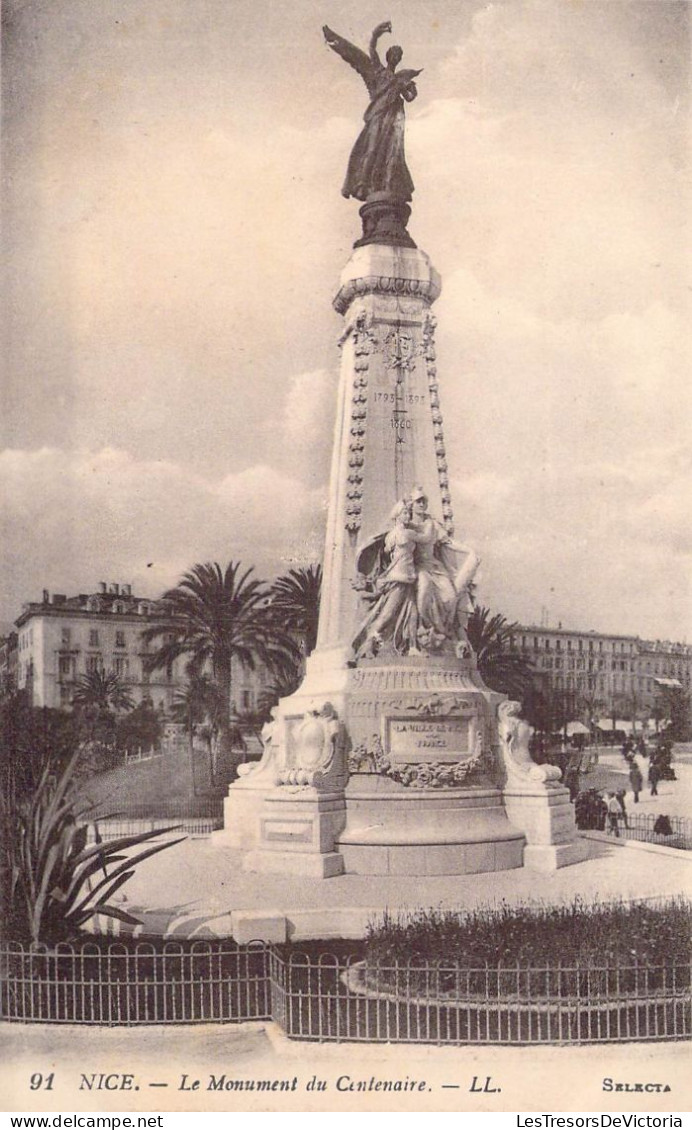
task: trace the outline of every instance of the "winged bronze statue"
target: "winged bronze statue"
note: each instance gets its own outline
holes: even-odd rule
[[[362,76],[371,99],[364,116],[364,126],[352,150],[342,194],[365,202],[375,194],[384,193],[399,201],[411,201],[414,185],[405,160],[404,143],[404,103],[413,101],[418,94],[414,80],[421,71],[409,69],[396,70],[404,54],[400,46],[392,46],[387,50],[384,65],[378,55],[377,44],[382,34],[391,33],[391,23],[387,21],[378,25],[372,32],[368,54],[324,25],[323,31],[327,44]]]

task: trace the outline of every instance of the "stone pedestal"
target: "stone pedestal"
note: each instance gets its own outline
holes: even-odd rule
[[[526,847],[524,853],[524,866],[541,871],[551,871],[583,860],[589,856],[588,843],[576,834],[573,809],[567,788],[554,784],[552,788],[537,788],[531,791],[508,788],[503,791],[504,804],[510,823],[523,831],[526,837]]]
[[[578,836],[568,790],[559,784],[561,772],[556,766],[535,764],[529,753],[530,726],[519,717],[520,709],[517,702],[505,701],[499,705],[499,747],[505,778],[503,801],[508,816],[513,825],[522,830],[527,838],[523,865],[542,871],[551,871],[587,858],[589,854],[588,843]]]
[[[291,790],[277,789],[266,795],[259,817],[259,846],[245,857],[243,867],[245,871],[273,872],[327,878],[343,873],[344,861],[341,854],[334,850],[335,840],[345,824],[345,801],[342,791],[330,793],[299,786]]]

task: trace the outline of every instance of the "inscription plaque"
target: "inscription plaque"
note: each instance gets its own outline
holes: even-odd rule
[[[470,740],[470,718],[431,719],[387,718],[386,750],[393,763],[429,762],[447,761],[451,762],[464,761],[473,756]]]

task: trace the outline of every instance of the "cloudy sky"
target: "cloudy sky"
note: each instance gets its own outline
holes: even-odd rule
[[[357,205],[338,192],[366,102],[362,81],[322,44],[323,22],[365,47],[373,25],[390,17],[407,66],[423,67],[417,101],[407,109],[407,156],[416,187],[410,231],[443,275],[443,294],[437,304],[439,374],[458,531],[481,552],[480,599],[514,618],[536,623],[545,605],[552,624],[692,640],[689,303],[690,6],[686,3],[583,0],[425,0],[286,0],[5,0],[3,7],[3,325],[0,463],[2,573],[0,620],[9,621],[42,590],[89,591],[99,579],[130,581],[138,592],[155,596],[195,561],[239,559],[268,576],[321,556],[341,324],[330,303],[358,230]]]

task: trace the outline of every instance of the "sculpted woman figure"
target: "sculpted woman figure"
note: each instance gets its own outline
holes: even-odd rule
[[[387,534],[377,536],[365,545],[358,556],[357,568],[370,592],[373,604],[353,641],[354,652],[360,657],[376,654],[385,642],[391,643],[394,653],[414,655],[440,650],[446,641],[453,641],[459,654],[469,650],[465,630],[470,603],[468,586],[479,564],[478,556],[467,547],[453,541],[442,526],[428,512],[428,500],[422,488],[416,488],[397,504],[390,517],[392,528]]]
[[[410,500],[404,498],[396,504],[390,516],[391,530],[385,535],[379,535],[366,544],[358,557],[357,566],[359,573],[371,578],[373,603],[353,642],[355,654],[375,654],[386,639],[391,639],[394,650],[404,655],[416,646],[418,624],[417,619],[416,589],[417,573],[414,558],[418,534],[412,526],[412,509]]]
[[[406,164],[404,150],[404,102],[412,102],[418,94],[413,79],[421,72],[417,70],[396,70],[404,54],[400,46],[391,46],[386,53],[386,65],[381,62],[377,49],[377,41],[386,32],[391,32],[391,23],[387,21],[378,25],[372,33],[368,54],[324,25],[323,31],[327,44],[361,75],[367,87],[370,102],[364,116],[364,126],[352,150],[342,194],[365,202],[373,193],[387,193],[401,201],[411,201],[414,185]]]
[[[416,486],[411,493],[412,522],[417,534],[415,561],[417,572],[417,589],[416,600],[418,613],[420,642],[436,648],[444,639],[465,640],[465,626],[470,606],[468,587],[480,563],[474,551],[452,539],[441,524],[428,513],[428,498],[422,488]]]

